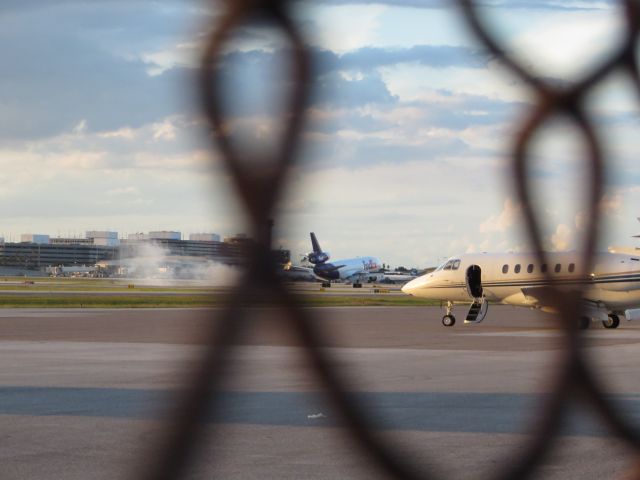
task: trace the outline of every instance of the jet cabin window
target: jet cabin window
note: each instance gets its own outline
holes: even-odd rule
[[[554,269],[555,273],[560,273],[561,271],[561,264],[556,264]]]
[[[507,274],[509,269],[509,267],[506,263],[502,268],[502,272],[503,274]]]
[[[547,271],[547,264],[542,264],[541,267],[541,271],[542,273],[546,273]]]
[[[514,272],[517,274],[520,273],[521,267],[521,265],[520,264],[516,264],[514,268]]]
[[[533,274],[534,266],[533,264],[529,264],[527,268],[527,272],[531,274],[532,272]]]
[[[574,263],[570,263],[568,269],[569,273],[573,273],[575,270],[575,265]]]

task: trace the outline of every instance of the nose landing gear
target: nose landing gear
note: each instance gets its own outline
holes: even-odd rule
[[[448,300],[446,310],[446,314],[442,319],[442,324],[446,327],[451,327],[456,324],[455,323],[456,320],[454,315],[452,313],[453,302],[449,301]]]

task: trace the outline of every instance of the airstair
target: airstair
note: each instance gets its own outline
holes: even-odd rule
[[[479,323],[485,319],[488,309],[488,303],[483,296],[482,298],[475,298],[469,309],[469,310],[465,319],[465,324],[473,323],[475,324]]]

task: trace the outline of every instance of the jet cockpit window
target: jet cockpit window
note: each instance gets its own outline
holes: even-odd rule
[[[455,270],[459,269],[460,263],[461,261],[458,259],[451,259],[441,265],[435,270],[436,272],[442,270]]]

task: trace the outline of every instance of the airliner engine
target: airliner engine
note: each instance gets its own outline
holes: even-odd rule
[[[327,262],[330,258],[330,256],[329,252],[324,252],[320,251],[322,252],[315,252],[309,253],[307,257],[309,262],[315,265]]]

